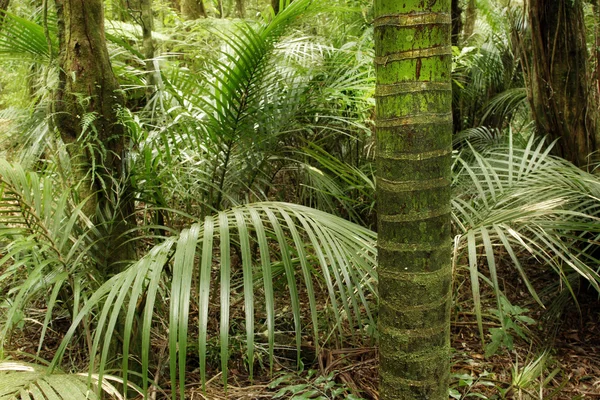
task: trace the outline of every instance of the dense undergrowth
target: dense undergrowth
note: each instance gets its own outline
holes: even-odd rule
[[[376,342],[377,283],[372,115],[373,76],[371,32],[365,12],[303,0],[296,0],[280,14],[255,21],[212,20],[183,23],[171,14],[155,37],[162,54],[154,60],[160,75],[151,99],[146,97],[146,76],[136,25],[122,22],[108,23],[112,62],[129,102],[119,115],[130,140],[127,178],[136,195],[135,226],[130,229],[138,258],[110,273],[99,261],[107,250],[97,245],[117,218],[108,210],[98,210],[98,220],[90,220],[81,212],[86,200],[76,198],[68,153],[49,123],[56,57],[49,52],[39,13],[28,19],[8,13],[0,38],[0,56],[29,76],[28,94],[13,86],[1,97],[0,124],[6,159],[0,160],[0,398],[43,398],[51,393],[60,398],[99,398],[90,387],[114,397],[148,393],[169,398],[184,398],[190,382],[200,381],[191,390],[219,380],[222,392],[242,375],[247,382],[273,377],[270,389],[284,398],[355,398],[375,396],[332,377],[335,367],[323,367],[322,356],[338,349],[372,347]],[[509,32],[491,34],[492,10],[469,44],[455,51],[454,86],[456,108],[461,110],[455,144],[452,213],[453,217],[456,308],[469,307],[488,356],[512,352],[515,341],[535,335],[525,328],[534,320],[515,301],[501,277],[517,276],[532,300],[559,313],[566,292],[574,297],[581,284],[599,290],[597,247],[600,240],[600,178],[550,154],[553,144],[535,135],[529,123],[519,62],[504,56],[512,51]],[[540,346],[529,369],[544,369],[550,353]],[[453,397],[464,398],[470,377],[457,376]],[[530,275],[541,268],[550,278],[548,287],[539,287]],[[320,369],[301,376],[292,372],[296,365],[305,371]],[[34,345],[19,346],[25,332]],[[81,118],[92,131],[94,115]],[[55,33],[55,20],[49,18],[51,36]],[[469,292],[468,303],[457,300]]]

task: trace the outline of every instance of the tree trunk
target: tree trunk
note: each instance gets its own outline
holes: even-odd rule
[[[475,27],[475,23],[477,18],[477,10],[475,0],[469,0],[467,6],[465,14],[465,21],[463,31],[463,42],[466,42],[473,35]]]
[[[462,29],[462,10],[459,4],[459,0],[451,0],[451,8],[452,28],[451,41],[452,45],[457,46],[459,41]]]
[[[452,281],[450,228],[452,115],[451,110],[452,95],[450,77],[452,57],[450,1],[394,0],[376,0],[374,13],[376,82],[377,182],[379,268],[380,396],[381,400],[412,399],[448,400],[451,285]]]
[[[124,173],[125,141],[124,127],[118,123],[117,113],[123,106],[124,100],[110,63],[104,32],[104,18],[102,0],[73,1],[69,0],[56,0],[60,52],[59,57],[60,70],[58,87],[55,93],[54,123],[70,152],[74,180],[80,200],[89,198],[84,211],[93,221],[97,209],[112,210],[115,222],[110,226],[105,245],[107,265],[129,258],[131,248],[119,246],[126,239],[122,234],[128,229],[126,220],[134,213],[132,199],[121,188]],[[119,194],[114,198],[115,190]]]
[[[224,11],[223,0],[217,0],[218,17],[222,19],[222,18],[226,17],[224,15]]]
[[[244,0],[236,0],[236,7],[237,13],[239,18],[244,18],[245,16],[245,11]]]
[[[588,156],[598,149],[597,127],[597,104],[590,92],[591,81],[587,63],[588,54],[587,49],[582,4],[581,0],[530,0],[528,14],[532,37],[531,44],[532,72],[529,76],[529,84],[531,95],[531,105],[538,132],[547,135],[552,140],[559,139],[553,152],[578,166],[583,167],[589,164]]]
[[[594,56],[594,78],[596,82],[596,102],[600,97],[600,6],[598,0],[594,0],[592,4],[593,4],[594,26],[594,31],[595,51],[593,52]],[[597,140],[600,141],[600,138]],[[600,146],[600,143],[597,144]]]
[[[156,76],[156,71],[154,67],[154,44],[152,36],[153,24],[152,0],[141,0],[140,4],[141,10],[141,19],[143,42],[143,50],[145,61],[147,74],[146,93],[147,101],[150,101],[151,96],[154,94],[157,81]]]
[[[180,5],[181,3],[181,11],[182,17],[186,20],[194,20],[202,17],[206,18],[207,14],[202,0],[181,0]]]

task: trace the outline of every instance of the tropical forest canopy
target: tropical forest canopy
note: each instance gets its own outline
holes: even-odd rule
[[[429,399],[574,399],[600,395],[599,310],[600,270],[600,6],[596,0],[375,0],[280,0],[0,0],[0,399],[152,398]],[[429,302],[440,306],[424,312]]]

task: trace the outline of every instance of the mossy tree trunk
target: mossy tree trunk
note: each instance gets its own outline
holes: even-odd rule
[[[181,3],[181,11],[182,17],[186,20],[193,20],[202,17],[206,18],[207,14],[202,0],[181,0],[180,5]]]
[[[452,277],[450,223],[452,115],[451,110],[451,27],[450,0],[375,0],[375,32],[377,163],[377,183],[379,268],[380,396],[382,400],[411,399],[448,400],[450,334],[450,310]]]
[[[591,92],[591,78],[588,66],[588,57],[582,0],[530,0],[528,14],[531,33],[531,60],[532,70],[528,75],[531,104],[537,128],[540,134],[548,135],[552,140],[559,139],[554,149],[555,153],[581,167],[589,164],[588,156],[598,149],[597,102]]]
[[[104,16],[102,0],[75,1],[71,0],[56,0],[60,52],[59,57],[60,70],[58,87],[55,93],[54,110],[54,124],[70,152],[73,181],[80,200],[88,199],[84,212],[93,220],[98,220],[96,213],[99,209],[112,214],[114,224],[107,225],[106,239],[103,244],[106,267],[131,257],[131,247],[122,245],[127,239],[123,234],[130,227],[133,210],[133,199],[128,194],[127,186],[124,182],[126,147],[124,127],[118,121],[118,112],[123,107],[124,101],[120,88],[112,69],[106,44],[104,29]]]

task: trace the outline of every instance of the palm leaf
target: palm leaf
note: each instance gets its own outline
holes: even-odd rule
[[[273,363],[273,350],[276,325],[274,320],[275,298],[273,291],[273,264],[281,262],[285,267],[285,275],[292,307],[298,354],[300,350],[303,320],[299,299],[298,276],[303,277],[304,290],[309,299],[309,307],[314,343],[321,341],[317,314],[322,311],[317,305],[313,283],[315,279],[325,285],[336,316],[335,325],[348,324],[349,329],[361,329],[365,309],[368,326],[374,326],[371,310],[376,276],[374,271],[375,237],[373,232],[332,215],[305,207],[286,203],[265,202],[242,206],[220,213],[186,229],[176,238],[171,238],[151,250],[149,254],[102,285],[84,305],[62,343],[52,365],[57,364],[82,319],[98,308],[97,329],[95,333],[91,359],[99,358],[99,365],[91,364],[90,371],[98,370],[98,376],[102,379],[108,360],[108,349],[111,343],[111,335],[121,318],[125,323],[123,350],[123,380],[127,382],[130,337],[137,335],[130,327],[142,303],[144,319],[141,329],[143,356],[143,371],[147,371],[150,332],[158,293],[156,289],[167,276],[165,268],[172,263],[171,292],[159,301],[170,303],[169,344],[172,393],[176,393],[179,380],[179,393],[182,397],[188,346],[188,327],[191,322],[190,302],[197,301],[199,326],[198,347],[202,380],[206,379],[207,318],[211,298],[210,283],[215,264],[220,268],[221,286],[218,297],[221,302],[221,366],[223,371],[227,370],[230,317],[231,275],[241,276],[243,291],[240,295],[244,302],[246,347],[249,371],[252,375],[256,326],[255,305],[262,304],[267,315],[266,334],[268,338],[270,363]],[[220,258],[213,256],[214,241],[220,241]],[[234,264],[231,255],[235,248],[241,259],[239,264]],[[345,310],[346,323],[336,308],[341,301]],[[253,254],[254,243],[258,246],[258,254]],[[257,290],[257,285],[263,283],[264,291]],[[265,301],[255,299],[260,292]],[[144,375],[144,391],[149,377]],[[197,300],[191,295],[198,292]],[[357,318],[355,323],[352,314]]]
[[[106,398],[104,397],[97,397],[89,386],[95,387],[111,399],[125,399],[111,382],[122,383],[120,378],[112,376],[106,376],[101,380],[97,375],[79,374],[66,374],[40,365],[20,362],[6,362],[0,362],[0,400],[44,400],[48,399],[57,400],[74,400]],[[140,392],[135,386],[129,384],[130,388]]]
[[[92,272],[83,270],[84,261],[80,258],[88,251],[88,234],[82,229],[79,215],[83,203],[72,209],[69,190],[59,190],[52,178],[25,171],[19,164],[10,164],[0,158],[0,230],[0,241],[5,243],[5,255],[0,261],[0,267],[5,268],[0,276],[0,289],[7,290],[10,296],[11,305],[0,333],[0,343],[4,341],[14,324],[16,315],[24,310],[29,303],[41,295],[49,294],[48,307],[40,341],[40,347],[61,288],[73,274]]]
[[[478,268],[481,253],[488,267],[492,285],[500,307],[500,289],[497,276],[498,270],[497,254],[500,250],[507,254],[535,300],[543,304],[528,276],[527,266],[522,264],[523,253],[552,268],[567,289],[571,290],[569,275],[573,270],[600,292],[600,276],[597,270],[598,260],[588,254],[590,243],[600,234],[600,182],[597,177],[587,173],[559,158],[548,155],[551,147],[532,136],[524,149],[515,148],[510,140],[509,146],[492,146],[480,154],[472,146],[466,156],[460,155],[455,166],[455,195],[453,201],[453,218],[459,235],[457,252],[467,251],[479,327],[482,331],[480,297],[478,281],[482,273]]]
[[[50,55],[48,45],[43,27],[39,24],[8,12],[4,13],[4,20],[0,34],[0,57],[22,60],[29,60],[43,63],[49,61]],[[54,41],[52,48],[58,49],[55,36],[52,40]],[[57,31],[53,29],[54,33]]]

